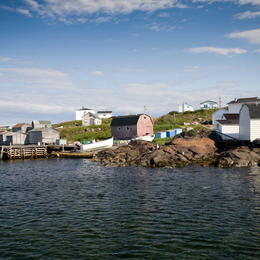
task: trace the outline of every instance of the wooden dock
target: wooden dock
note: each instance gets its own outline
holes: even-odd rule
[[[1,146],[0,151],[0,159],[4,160],[23,159],[40,158],[44,158],[48,157],[49,153],[48,152],[48,146],[33,146],[27,145],[29,146]]]

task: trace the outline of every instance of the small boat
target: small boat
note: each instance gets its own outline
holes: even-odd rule
[[[109,148],[113,146],[113,136],[112,138],[102,141],[98,141],[97,143],[94,139],[91,143],[87,144],[81,144],[80,146],[80,150],[81,152],[86,151],[97,150],[102,149]]]
[[[154,141],[152,140],[156,137],[154,135],[148,134],[144,136],[140,136],[132,138],[133,141],[141,140],[146,141],[151,141],[149,142]]]

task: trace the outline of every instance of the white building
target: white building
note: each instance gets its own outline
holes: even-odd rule
[[[82,126],[100,125],[102,124],[102,120],[98,118],[97,117],[95,114],[91,113],[87,113],[83,115],[82,120]]]
[[[252,142],[256,140],[256,139],[260,139],[260,103],[255,103],[257,104],[247,104],[243,105],[240,111],[240,115],[239,124],[240,130],[239,139],[243,141],[248,141]]]
[[[96,114],[95,110],[88,108],[81,107],[83,108],[76,110],[76,120],[82,120],[83,116],[88,113]]]
[[[181,104],[183,105],[179,105],[178,112],[181,113],[188,111],[194,111],[194,107],[186,103]]]
[[[249,98],[243,98],[235,99],[232,101],[228,103],[228,107],[229,113],[235,113],[239,114],[241,109],[244,103],[245,104],[254,104],[258,102],[260,102],[260,99],[257,97],[251,97]]]
[[[216,120],[215,123],[215,129],[221,136],[223,140],[237,139],[238,141],[239,137],[239,114],[223,114],[222,119],[220,120]]]
[[[214,101],[206,100],[208,101],[201,102],[200,104],[200,108],[203,109],[214,109],[219,107],[218,103]]]
[[[112,117],[112,111],[98,111],[97,113],[97,117],[101,119],[107,119]]]

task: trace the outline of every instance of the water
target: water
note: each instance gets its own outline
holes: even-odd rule
[[[171,259],[260,259],[260,204],[260,169],[226,169],[193,167],[181,169],[112,168],[101,167],[86,160],[57,159],[47,160],[0,162],[0,259]]]

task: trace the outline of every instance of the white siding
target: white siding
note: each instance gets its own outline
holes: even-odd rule
[[[96,114],[94,113],[97,113],[93,110],[89,109],[90,110],[86,109],[84,110],[77,110],[76,113],[76,120],[82,120],[82,118],[85,114],[90,113]]]
[[[249,141],[250,139],[250,119],[249,110],[247,106],[245,105],[241,108],[240,113],[240,117],[239,121],[240,129],[239,139],[245,141]]]
[[[228,107],[228,112],[230,113],[239,114],[241,108],[243,104],[229,104]]]
[[[223,125],[222,128],[222,133],[226,135],[228,135],[223,137],[224,140],[233,139],[228,137],[228,136],[238,139],[239,139],[239,125]]]
[[[252,119],[250,124],[251,128],[250,135],[250,141],[252,142],[257,139],[260,139],[260,119],[254,119],[254,120]]]

